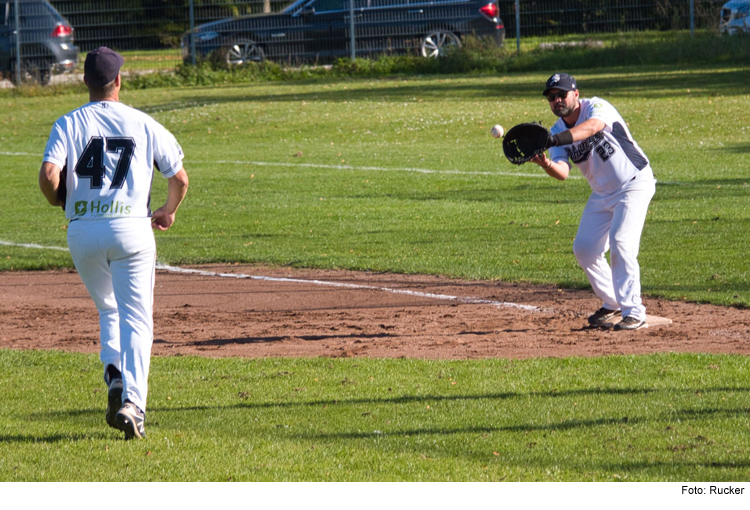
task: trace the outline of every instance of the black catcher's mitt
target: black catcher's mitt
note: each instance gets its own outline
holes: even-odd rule
[[[506,157],[510,162],[516,165],[520,165],[527,162],[535,156],[544,152],[550,145],[548,141],[550,136],[549,131],[538,122],[534,123],[522,123],[511,128],[506,135],[503,141],[503,150]]]
[[[65,211],[67,189],[66,184],[67,169],[67,165],[65,165],[61,172],[59,185],[57,189],[57,195],[58,199],[62,202],[61,208]]]

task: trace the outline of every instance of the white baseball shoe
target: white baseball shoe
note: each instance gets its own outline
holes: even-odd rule
[[[616,324],[613,329],[616,331],[627,330],[634,330],[646,328],[648,327],[647,321],[643,320],[637,319],[631,316],[626,316],[621,321]]]
[[[117,413],[115,417],[117,427],[125,433],[126,439],[131,439],[135,438],[140,439],[145,438],[144,421],[145,423],[145,413],[134,404],[126,400],[122,407]]]

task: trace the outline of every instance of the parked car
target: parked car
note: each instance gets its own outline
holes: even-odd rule
[[[71,71],[76,67],[78,56],[78,49],[74,44],[74,30],[68,21],[46,0],[19,0],[19,15],[21,58],[21,81],[33,80],[45,85],[49,83],[52,74]],[[0,71],[5,76],[17,82],[16,63],[16,17],[14,0],[0,0]]]
[[[297,0],[279,13],[231,18],[204,24],[185,34],[181,41],[184,60],[190,63],[193,40],[197,59],[215,58],[230,66],[267,59],[293,63],[326,60],[351,54],[349,29],[350,25],[349,0]],[[495,0],[354,0],[355,44],[357,56],[390,53],[414,53],[428,58],[443,55],[451,48],[460,47],[462,37],[473,34],[480,37],[489,37],[498,45],[502,45],[505,38],[505,29]]]
[[[733,0],[722,5],[719,27],[721,33],[730,35],[742,33],[750,32],[750,0]]]

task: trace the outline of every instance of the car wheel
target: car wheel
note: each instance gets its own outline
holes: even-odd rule
[[[423,57],[431,58],[435,58],[443,56],[449,51],[460,48],[461,44],[459,37],[452,32],[444,30],[437,30],[427,34],[422,40],[421,49],[421,53]]]
[[[249,39],[242,39],[233,42],[222,49],[223,61],[229,66],[233,66],[245,64],[251,62],[259,63],[265,61],[265,55],[263,49],[256,43]]]
[[[20,80],[20,84],[15,70],[15,65],[12,65],[10,70],[12,83],[16,86],[27,84],[36,84],[44,86],[49,85],[51,78],[51,62],[27,60],[22,59]]]

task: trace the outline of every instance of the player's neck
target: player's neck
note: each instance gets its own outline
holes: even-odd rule
[[[106,101],[119,102],[119,94],[115,93],[115,94],[107,96],[99,96],[91,95],[91,93],[89,98],[90,102],[99,102]]]
[[[580,116],[581,108],[580,102],[576,101],[576,106],[572,112],[568,116],[562,117],[562,118],[566,125],[569,128],[574,127]]]

